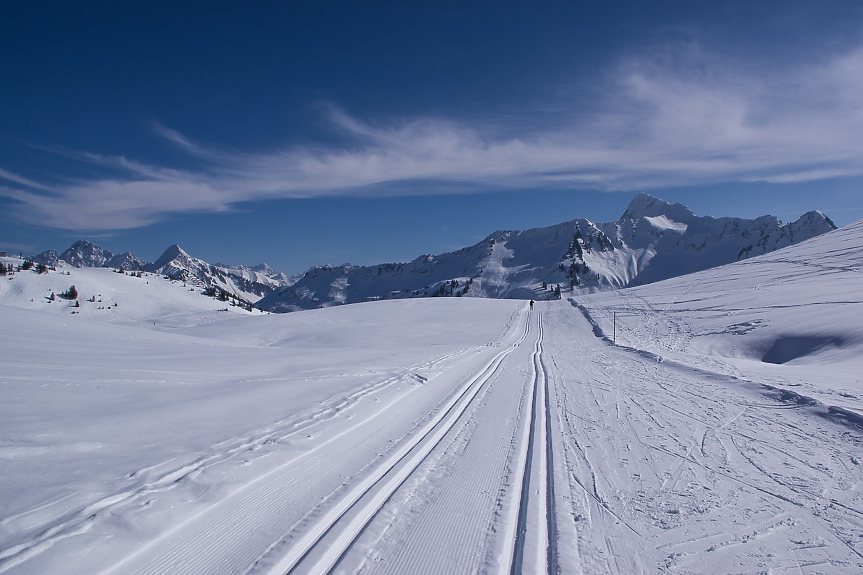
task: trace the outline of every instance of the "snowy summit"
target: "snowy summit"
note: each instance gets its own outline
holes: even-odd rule
[[[544,228],[497,231],[473,246],[436,256],[425,255],[406,263],[390,263],[373,266],[328,266],[312,268],[293,284],[273,291],[258,302],[258,308],[280,312],[373,300],[444,296],[537,299],[557,297],[560,292],[591,292],[649,283],[733,262],[791,245],[835,229],[831,220],[819,212],[809,212],[791,224],[783,224],[777,217],[765,216],[756,219],[699,217],[679,203],[671,204],[642,192],[634,198],[619,220],[605,224],[579,219]]]

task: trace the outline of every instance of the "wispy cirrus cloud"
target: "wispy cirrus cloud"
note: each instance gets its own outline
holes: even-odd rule
[[[106,168],[106,177],[47,185],[0,169],[0,180],[7,182],[0,194],[15,202],[17,218],[58,228],[88,230],[122,229],[147,225],[175,213],[218,212],[232,209],[239,204],[267,199],[341,195],[440,193],[521,188],[554,188],[629,190],[735,181],[797,182],[863,174],[863,64],[862,47],[821,62],[778,71],[741,68],[715,58],[685,58],[682,66],[673,59],[634,58],[620,65],[603,89],[603,103],[591,114],[578,114],[579,102],[571,102],[572,114],[562,113],[560,123],[554,128],[502,136],[481,121],[473,125],[437,118],[395,119],[385,123],[365,122],[335,107],[328,110],[330,125],[345,137],[343,146],[293,146],[268,152],[246,153],[201,144],[168,127],[156,126],[156,131],[194,162],[195,168],[178,169],[146,164],[122,157],[80,153],[78,159]]]
[[[46,185],[24,177],[13,172],[0,168],[0,180],[4,180],[25,186],[26,187],[48,192],[53,191],[50,187]]]

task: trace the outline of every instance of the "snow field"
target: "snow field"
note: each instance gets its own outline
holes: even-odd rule
[[[256,477],[312,448],[318,459],[295,470],[297,482],[307,484],[310,472],[323,492],[293,506],[301,518],[316,511],[312,504],[350,486],[349,481],[390,449],[454,390],[434,383],[440,369],[467,377],[476,369],[475,362],[500,350],[490,343],[510,332],[518,302],[488,302],[477,316],[475,306],[470,307],[475,324],[458,324],[467,308],[461,303],[414,307],[382,304],[344,308],[347,313],[314,312],[319,327],[310,328],[303,315],[253,318],[266,322],[269,345],[252,347],[219,340],[217,331],[235,335],[238,325],[203,326],[207,339],[177,333],[165,334],[122,326],[77,322],[45,338],[56,322],[52,316],[4,307],[4,350],[24,360],[14,368],[22,395],[5,404],[3,436],[9,445],[10,472],[4,482],[10,493],[29,493],[43,501],[56,497],[58,503],[36,510],[40,503],[6,499],[6,541],[17,540],[23,547],[4,545],[6,555],[0,569],[39,565],[56,567],[74,557],[76,565],[107,565],[125,556],[124,570],[139,560],[128,554],[176,520],[173,505],[184,506],[184,522],[200,506],[210,508]],[[90,547],[79,538],[73,547],[57,551],[63,544],[60,534],[75,532],[83,525],[111,524],[118,518],[133,522],[111,536],[110,546],[96,539]],[[342,446],[347,473],[331,473],[331,462],[341,456],[318,445],[326,437],[332,447],[344,426],[377,416],[380,405],[396,405],[362,433],[350,433]],[[70,458],[71,445],[57,439],[77,428],[93,447],[90,458]],[[59,453],[59,459],[21,456],[27,443],[37,443],[39,437]],[[116,359],[125,363],[121,371],[137,375],[122,386],[110,385],[118,375],[112,367],[99,367]],[[67,370],[65,366],[79,366],[100,375],[100,383],[81,382],[79,369]],[[412,336],[373,326],[398,327],[408,324],[422,335]],[[309,347],[292,349],[298,331],[307,334]],[[164,367],[157,372],[162,384],[145,376],[155,362]],[[235,521],[224,521],[225,537],[234,542]],[[50,370],[38,391],[31,383],[41,370]],[[331,333],[327,347],[316,348],[314,342]],[[291,530],[280,523],[284,532],[274,535],[268,546]],[[100,501],[102,513],[84,514]],[[224,553],[243,559],[230,544]],[[388,306],[394,319],[378,317]],[[32,427],[34,416],[45,421]]]
[[[853,573],[862,569],[863,524],[860,457],[863,446],[859,430],[821,417],[804,408],[763,396],[754,386],[742,386],[736,379],[641,355],[637,350],[614,347],[600,339],[579,337],[591,327],[577,308],[563,304],[548,326],[547,346],[559,400],[556,416],[566,467],[556,469],[557,483],[569,489],[569,509],[558,507],[561,538],[574,524],[578,553],[564,558],[565,572],[749,572],[761,570],[798,571],[811,567],[820,572]]]

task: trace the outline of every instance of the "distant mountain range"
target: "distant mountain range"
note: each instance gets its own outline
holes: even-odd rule
[[[263,310],[281,312],[380,299],[444,296],[500,298],[550,298],[567,291],[596,291],[649,283],[722,265],[782,248],[836,229],[832,221],[819,211],[810,211],[789,225],[772,216],[763,216],[756,219],[699,217],[680,203],[671,204],[642,192],[634,198],[618,221],[598,224],[586,219],[578,219],[552,226],[527,230],[497,231],[473,246],[436,256],[424,255],[408,263],[391,263],[372,266],[319,266],[311,269],[292,285],[280,288],[262,298],[256,305]]]
[[[239,299],[252,303],[276,289],[290,285],[293,280],[284,274],[276,272],[263,263],[253,267],[247,266],[233,266],[222,264],[210,264],[187,254],[177,245],[170,246],[156,262],[146,263],[127,251],[116,256],[112,252],[85,240],[79,240],[59,255],[52,249],[29,258],[34,262],[52,266],[58,265],[61,261],[74,267],[107,267],[129,271],[144,271],[163,275],[201,287],[215,287]]]
[[[671,204],[642,192],[634,198],[619,220],[602,224],[580,218],[545,228],[497,231],[473,246],[440,255],[423,255],[408,263],[388,263],[371,266],[315,266],[300,276],[291,278],[262,264],[252,267],[208,263],[187,254],[177,245],[170,246],[155,263],[146,263],[127,251],[117,255],[83,239],[59,255],[52,249],[32,257],[33,262],[55,265],[61,262],[77,267],[107,267],[156,273],[204,287],[216,287],[265,311],[285,312],[382,299],[421,297],[551,298],[568,291],[596,291],[645,284],[718,266],[779,249],[836,229],[832,221],[819,211],[810,211],[789,225],[770,215],[753,219],[700,217],[679,203]]]

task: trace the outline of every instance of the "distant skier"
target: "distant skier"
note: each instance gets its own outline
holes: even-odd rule
[[[532,300],[530,300],[529,305],[531,310],[533,309],[534,305],[534,301]]]

